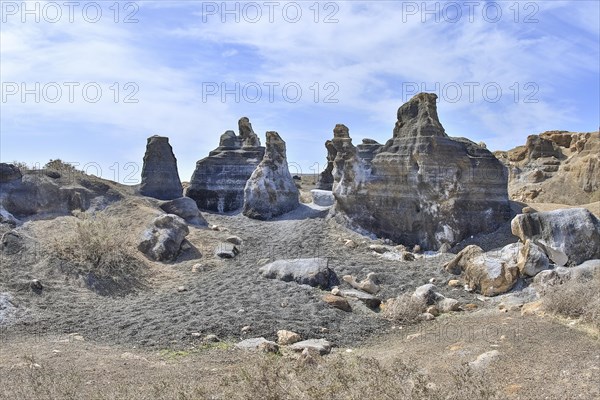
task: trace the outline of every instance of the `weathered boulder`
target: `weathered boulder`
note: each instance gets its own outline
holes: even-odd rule
[[[421,286],[417,287],[412,295],[412,299],[420,303],[427,305],[432,305],[444,298],[444,296],[437,292],[435,284],[426,284]]]
[[[320,174],[316,185],[316,189],[330,191],[332,190],[334,180],[332,172],[334,167],[334,161],[338,152],[330,139],[325,142],[325,146],[327,150],[327,164],[325,170]]]
[[[578,282],[584,282],[593,279],[594,275],[600,273],[600,259],[589,260],[577,266],[568,268],[566,267],[557,267],[553,269],[542,271],[535,276],[533,280],[534,285],[539,289],[543,291],[549,287],[567,282],[567,281],[574,280]]]
[[[307,349],[312,349],[316,351],[320,354],[323,355],[327,354],[331,351],[332,345],[330,342],[324,339],[310,339],[299,342],[295,343],[289,346],[289,350],[290,349],[297,352],[301,352]]]
[[[376,143],[363,143],[362,149],[353,146],[347,127],[343,125],[335,125],[333,142],[337,152],[334,162],[334,175],[333,193],[336,199],[335,214],[342,220],[349,224],[406,245],[419,244],[423,250],[437,250],[444,242],[453,245],[474,234],[493,231],[510,217],[505,167],[486,149],[466,139],[448,137],[438,119],[435,94],[420,93],[399,108],[392,138],[383,146]]]
[[[248,118],[244,117],[238,121],[239,135],[235,135],[234,131],[227,131],[221,136],[219,147],[209,153],[208,157],[198,161],[185,195],[193,199],[201,210],[207,210],[219,212],[233,211],[242,207],[244,202],[244,190],[246,183],[264,156],[265,148],[260,146],[260,141],[254,132]]]
[[[177,215],[169,214],[165,214],[157,217],[152,221],[152,226],[143,232],[138,248],[142,252],[152,259],[158,261],[172,261],[176,259],[180,251],[182,243],[189,232],[189,230],[184,220]]]
[[[181,197],[176,199],[164,202],[160,204],[160,208],[168,214],[174,214],[184,219],[188,223],[197,226],[204,227],[208,226],[208,223],[201,214],[195,201],[187,197]]]
[[[335,199],[331,191],[316,189],[311,190],[313,202],[316,205],[323,207],[328,207],[334,205]]]
[[[323,301],[329,305],[335,308],[339,309],[343,311],[349,312],[352,310],[351,307],[346,298],[342,297],[338,295],[330,294],[325,294],[322,298]]]
[[[277,132],[269,131],[266,135],[266,150],[263,158],[246,183],[244,190],[244,199],[243,214],[251,218],[262,220],[268,220],[293,210],[299,206],[299,192],[289,171],[286,156],[286,145]]]
[[[11,182],[16,180],[20,180],[22,178],[22,174],[19,168],[12,164],[0,163],[0,183],[4,183]]]
[[[339,281],[334,271],[328,267],[328,260],[321,258],[311,258],[308,259],[277,260],[260,268],[259,272],[263,277],[271,279],[278,279],[287,282],[294,282],[324,289],[326,289],[339,283]]]
[[[169,200],[182,197],[183,189],[179,176],[177,166],[177,161],[174,155],[168,138],[155,135],[148,138],[141,175],[141,179],[140,194],[145,196],[152,197],[163,200]]]
[[[456,255],[454,259],[443,266],[449,272],[456,274],[464,273],[464,278],[471,289],[475,290],[486,296],[493,296],[507,292],[516,284],[519,276],[519,269],[517,265],[517,259],[521,245],[517,243],[513,243],[506,246],[498,251],[484,252],[480,247],[473,245],[469,245]]]
[[[517,215],[511,222],[512,233],[524,243],[529,240],[543,249],[547,256],[556,264],[560,266],[568,266],[577,265],[587,260],[600,258],[600,221],[589,210],[582,208],[574,208],[570,209],[562,209],[546,212],[541,212]]]
[[[278,340],[278,344],[283,345],[288,345],[301,341],[302,339],[300,335],[294,332],[286,330],[280,330],[277,332]]]
[[[521,248],[517,257],[517,265],[521,274],[527,276],[532,277],[536,275],[540,272],[549,268],[550,264],[549,260],[542,248],[541,248],[528,239]]]
[[[366,292],[370,294],[376,294],[380,289],[379,285],[377,285],[375,281],[376,277],[374,273],[369,273],[365,279],[359,282],[358,282],[354,276],[350,275],[346,275],[342,277],[342,280],[346,282],[351,286],[356,289]]]
[[[355,289],[345,289],[340,291],[340,295],[344,297],[357,299],[362,302],[368,307],[372,309],[377,309],[381,303],[381,299],[376,297],[371,294]]]
[[[262,337],[258,338],[252,338],[246,339],[236,344],[235,347],[243,350],[262,351],[268,353],[278,352],[279,346],[274,342],[268,340]]]

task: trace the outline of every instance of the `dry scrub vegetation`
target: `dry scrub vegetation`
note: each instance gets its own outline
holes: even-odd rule
[[[124,224],[102,212],[91,214],[79,212],[74,215],[78,218],[69,222],[73,225],[63,235],[53,240],[51,245],[54,256],[61,261],[61,268],[65,273],[83,277],[87,284],[102,294],[118,294],[119,291],[126,290],[131,286],[134,288],[140,285],[146,270],[145,263],[137,253],[127,228]]]
[[[592,276],[568,280],[561,284],[553,286],[546,290],[544,294],[543,301],[544,309],[551,313],[570,318],[579,318],[584,322],[593,325],[596,329],[600,329],[600,271],[596,271]]]
[[[110,385],[100,385],[95,376],[89,376],[75,368],[68,370],[38,366],[32,358],[27,361],[32,367],[13,371],[7,376],[0,376],[0,398],[23,399],[80,399],[101,400],[114,399],[201,400],[208,399],[257,400],[361,400],[365,399],[450,400],[487,400],[499,398],[488,379],[466,367],[460,368],[443,384],[439,378],[433,379],[407,363],[397,360],[386,366],[373,358],[334,356],[309,362],[295,361],[286,357],[265,355],[252,362],[252,367],[236,366],[225,372],[209,376],[190,365],[188,370],[146,371],[141,375],[132,376],[125,380],[111,381]]]

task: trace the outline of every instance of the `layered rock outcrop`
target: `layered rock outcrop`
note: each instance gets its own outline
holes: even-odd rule
[[[333,143],[337,151],[333,173],[334,178],[333,193],[336,199],[335,214],[356,227],[406,245],[418,245],[427,250],[436,250],[446,243],[453,245],[474,234],[492,231],[510,218],[505,167],[486,149],[465,138],[449,138],[438,119],[435,94],[420,93],[399,108],[392,138],[383,146],[369,139],[358,148],[353,145],[347,126],[337,125],[334,130]]]
[[[227,131],[221,136],[219,147],[209,153],[208,157],[198,161],[185,195],[195,200],[200,209],[221,212],[226,212],[236,210],[242,207],[244,202],[244,190],[246,183],[264,156],[265,148],[260,146],[260,140],[253,130],[248,118],[244,117],[238,121],[239,136],[232,131]]]
[[[518,201],[542,203],[554,203],[572,205],[582,205],[600,201],[600,132],[576,133],[564,131],[549,131],[538,135],[530,135],[527,139],[526,144],[507,151],[500,151],[493,153],[509,168],[509,193],[511,198]]]
[[[316,189],[323,190],[331,191],[333,185],[334,179],[332,174],[334,166],[334,161],[337,154],[337,151],[331,140],[328,140],[324,143],[327,150],[327,164],[325,169],[319,176],[319,178],[315,187]]]
[[[286,145],[277,132],[269,131],[266,135],[266,151],[264,157],[247,181],[244,190],[244,199],[243,214],[251,218],[262,220],[267,220],[293,210],[299,206],[299,192],[289,171],[286,156]]]
[[[168,137],[155,136],[148,138],[141,176],[140,194],[162,200],[170,200],[182,197],[183,191],[177,168],[177,161],[170,146]]]

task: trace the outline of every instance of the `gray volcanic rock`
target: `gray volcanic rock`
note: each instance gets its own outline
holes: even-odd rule
[[[160,204],[160,208],[168,214],[174,214],[184,219],[188,223],[194,225],[203,227],[208,226],[208,223],[201,214],[196,204],[193,199],[186,197],[183,197],[164,202]]]
[[[335,126],[333,143],[337,150],[333,174],[334,178],[333,193],[336,199],[335,213],[337,217],[356,227],[409,246],[418,244],[425,250],[437,250],[444,242],[453,245],[472,235],[493,231],[510,218],[510,210],[507,191],[507,175],[504,166],[486,149],[464,138],[449,138],[438,120],[435,94],[420,93],[399,108],[392,139],[382,146],[369,140],[360,149],[353,145],[347,127],[340,125]]]
[[[141,176],[142,180],[140,188],[141,195],[152,197],[163,200],[169,200],[182,197],[183,191],[177,168],[177,161],[170,146],[168,137],[154,136],[148,138]]]
[[[539,246],[554,263],[561,266],[566,265],[570,266],[580,264],[587,260],[600,258],[600,221],[589,210],[582,208],[574,208],[572,209],[560,209],[552,211],[517,215],[511,222],[512,233],[525,243],[529,240]]]
[[[263,276],[270,279],[278,279],[287,282],[293,281],[300,284],[304,284],[315,287],[319,287],[326,289],[339,283],[336,273],[328,267],[328,259],[312,258],[310,259],[277,260],[264,266],[259,269],[259,273]]]
[[[254,132],[248,118],[244,117],[238,121],[239,131],[239,137],[232,131],[227,131],[221,136],[219,147],[209,153],[209,156],[197,162],[196,167],[185,195],[193,199],[201,210],[207,210],[219,212],[225,212],[237,210],[243,206],[244,198],[244,190],[246,183],[264,156],[265,148],[260,146],[260,141]]]
[[[247,182],[244,191],[244,201],[243,214],[251,218],[262,220],[267,220],[293,210],[299,206],[299,192],[289,171],[286,156],[286,145],[277,132],[270,131],[266,133],[266,151],[263,159],[256,168]]]
[[[7,183],[13,181],[22,179],[22,174],[19,168],[12,164],[0,163],[0,183]]]
[[[331,140],[328,140],[324,143],[327,150],[327,164],[326,168],[320,175],[315,188],[320,190],[324,190],[331,191],[334,181],[332,172],[334,167],[333,163],[337,155],[337,151]]]
[[[189,230],[183,219],[173,214],[164,214],[155,218],[151,227],[144,231],[138,245],[138,249],[149,257],[157,261],[172,261],[176,259],[180,251],[184,239],[189,234]]]

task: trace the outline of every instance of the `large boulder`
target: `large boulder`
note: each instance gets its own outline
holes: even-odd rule
[[[181,197],[176,199],[164,202],[160,204],[160,208],[168,214],[174,214],[184,219],[188,223],[196,226],[203,227],[209,226],[207,222],[201,214],[196,203],[193,199],[186,197]]]
[[[486,296],[493,296],[507,292],[515,285],[519,277],[519,269],[517,263],[517,259],[521,245],[517,243],[513,243],[506,246],[498,251],[484,252],[480,247],[473,245],[469,245],[456,255],[454,259],[443,266],[449,272],[456,274],[464,273],[464,278],[470,288]]]
[[[493,231],[510,218],[505,167],[486,149],[466,139],[448,137],[438,119],[435,94],[420,93],[399,108],[392,138],[384,146],[369,140],[358,148],[353,145],[347,127],[339,124],[335,127],[333,142],[337,152],[334,162],[334,175],[333,193],[336,199],[335,213],[339,219],[349,224],[406,245],[420,245],[423,250],[437,250],[444,243],[455,244],[472,235]]]
[[[248,180],[264,156],[265,148],[260,146],[260,140],[253,130],[248,118],[244,117],[238,121],[239,136],[232,131],[227,131],[221,136],[219,147],[209,153],[209,156],[198,161],[185,195],[193,199],[201,210],[206,210],[218,212],[227,212],[236,210],[242,207],[244,202],[244,189]]]
[[[542,271],[550,268],[550,262],[544,250],[528,239],[521,248],[517,257],[517,265],[521,274],[522,275],[531,277],[535,276]]]
[[[266,149],[263,159],[256,168],[246,183],[244,190],[244,199],[243,214],[251,218],[262,220],[268,220],[293,210],[299,206],[299,192],[289,171],[286,156],[286,145],[277,132],[269,131],[266,135]]]
[[[329,207],[333,205],[335,201],[335,199],[331,191],[317,189],[313,189],[311,192],[313,203],[318,206],[325,207]]]
[[[185,237],[189,234],[189,230],[184,220],[177,215],[169,214],[164,214],[155,218],[152,223],[151,227],[144,231],[138,246],[139,250],[152,259],[158,261],[174,261],[178,256]]]
[[[179,176],[177,166],[177,161],[170,146],[168,137],[154,136],[148,138],[141,176],[142,180],[140,188],[141,195],[152,197],[163,200],[169,200],[182,197],[183,189]]]
[[[271,279],[278,279],[287,282],[294,282],[324,289],[326,289],[339,283],[339,281],[334,271],[328,267],[328,260],[320,258],[311,258],[308,259],[277,260],[260,268],[259,272],[263,277]]]
[[[587,260],[600,258],[600,221],[589,210],[582,208],[573,208],[571,209],[562,209],[546,212],[519,214],[511,222],[512,233],[524,243],[529,240],[544,250],[547,256],[556,264],[560,266],[571,266],[580,264]]]

